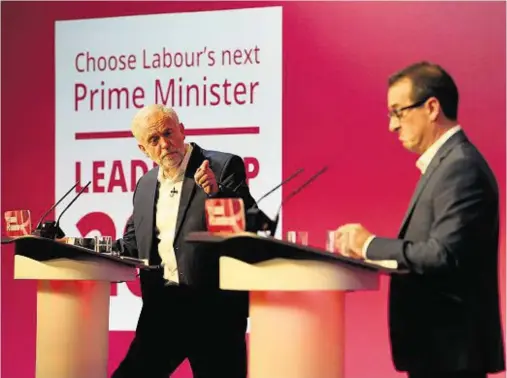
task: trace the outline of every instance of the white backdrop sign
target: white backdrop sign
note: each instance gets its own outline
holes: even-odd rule
[[[56,115],[56,199],[61,196],[79,180],[77,191],[90,180],[91,184],[62,218],[61,225],[68,236],[110,235],[114,238],[120,237],[132,209],[132,194],[137,181],[153,164],[141,154],[129,132],[131,118],[145,104],[162,103],[175,108],[187,131],[187,141],[193,141],[205,148],[234,153],[244,158],[252,194],[256,199],[282,180],[282,7],[263,8],[64,21],[55,22]],[[140,298],[131,285],[119,284],[111,294],[110,330],[134,330],[141,306]],[[261,208],[272,217],[282,200],[278,191],[261,202]],[[69,199],[56,208],[56,217],[62,212]]]

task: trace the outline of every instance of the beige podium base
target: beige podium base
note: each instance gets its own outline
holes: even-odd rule
[[[107,281],[38,280],[37,303],[36,377],[37,378],[107,378],[108,343],[109,301],[111,283]]]
[[[315,291],[311,292],[281,291],[251,291],[250,296],[249,374],[249,378],[344,378],[344,370],[345,320],[344,316],[345,296],[344,291]]]

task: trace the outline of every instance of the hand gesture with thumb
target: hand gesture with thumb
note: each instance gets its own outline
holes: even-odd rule
[[[218,192],[218,186],[215,175],[211,169],[209,165],[209,161],[205,160],[197,170],[194,176],[195,182],[199,186],[204,190],[207,195],[211,195]]]

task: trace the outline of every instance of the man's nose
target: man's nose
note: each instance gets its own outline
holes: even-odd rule
[[[160,139],[161,145],[162,148],[166,148],[171,146],[172,144],[172,142],[170,138],[164,137]]]
[[[400,127],[400,122],[397,117],[391,117],[389,121],[389,131],[394,132],[396,132]]]

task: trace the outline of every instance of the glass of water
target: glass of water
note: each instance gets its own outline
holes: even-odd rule
[[[298,244],[306,246],[308,245],[308,232],[306,231],[288,231],[287,234],[287,241],[288,241],[292,243]]]
[[[100,253],[106,253],[111,254],[112,252],[112,237],[110,236],[96,236],[95,239],[95,252]]]
[[[335,249],[335,244],[336,230],[327,230],[326,235],[326,251],[334,253],[337,252],[336,247]]]

